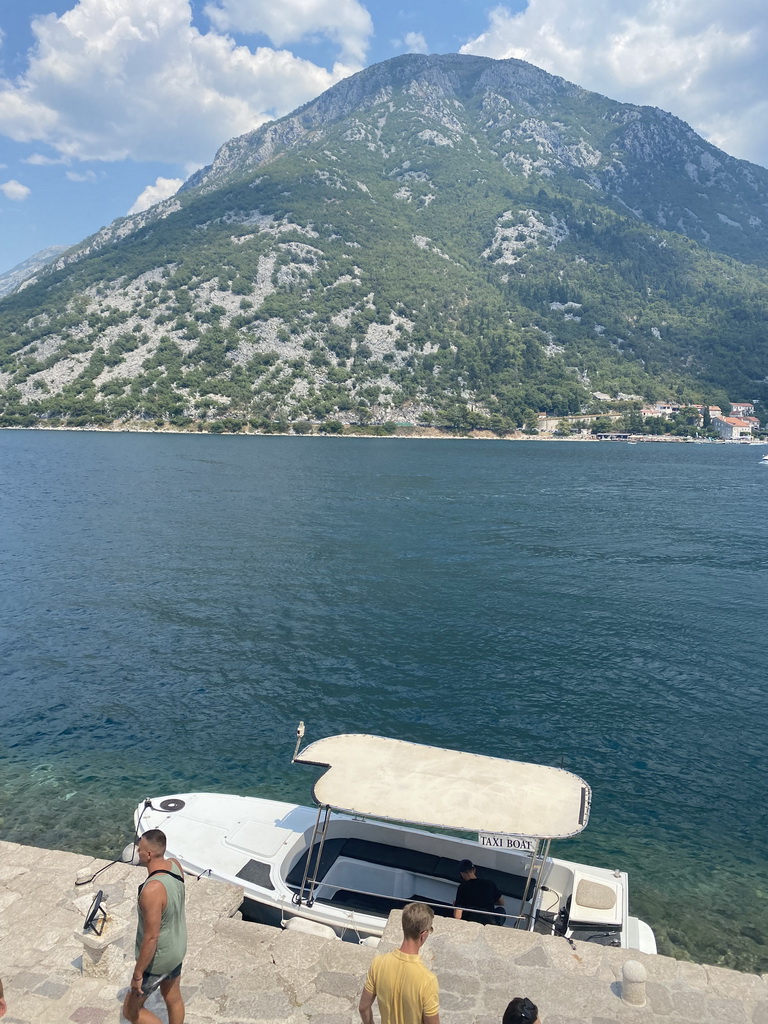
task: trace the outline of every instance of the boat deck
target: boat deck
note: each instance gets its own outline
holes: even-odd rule
[[[334,866],[343,860],[345,864],[370,865],[413,877],[414,884],[424,882],[423,888],[429,888],[429,882],[442,883],[443,887],[457,887],[460,880],[458,860],[407,848],[356,838],[332,838],[325,841],[319,868],[316,875],[316,882],[321,883],[326,879]],[[452,901],[416,891],[407,895],[397,896],[391,893],[364,892],[337,886],[331,897],[321,897],[322,901],[341,905],[348,909],[384,916],[410,902],[419,901],[431,904],[437,913],[450,917],[453,910]],[[521,903],[526,886],[526,876],[480,867],[481,876],[495,882],[504,896]],[[297,893],[300,888],[310,853],[306,850],[291,869],[286,878],[287,885]],[[311,850],[312,864],[317,855],[320,843],[316,842]],[[334,883],[329,879],[326,889],[334,888]]]

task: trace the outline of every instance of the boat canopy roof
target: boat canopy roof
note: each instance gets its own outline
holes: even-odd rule
[[[586,827],[592,792],[585,781],[566,770],[364,734],[343,734],[315,741],[304,748],[293,760],[329,769],[315,783],[313,794],[317,804],[351,814],[449,829],[517,835],[546,839],[574,836]]]

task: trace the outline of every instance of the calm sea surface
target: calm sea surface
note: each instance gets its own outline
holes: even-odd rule
[[[202,788],[309,802],[311,777],[290,763],[297,719],[306,720],[308,740],[343,731],[360,731],[563,766],[583,776],[594,788],[591,824],[581,838],[557,845],[559,855],[630,870],[632,910],[652,923],[664,953],[768,972],[768,823],[765,763],[768,644],[768,468],[758,464],[765,448],[715,445],[436,441],[31,432],[0,430],[0,838],[114,857],[129,838],[133,807],[145,795]]]

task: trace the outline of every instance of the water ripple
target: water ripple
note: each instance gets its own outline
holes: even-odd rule
[[[23,841],[111,853],[122,846],[134,803],[148,793],[193,787],[308,800],[311,775],[289,765],[296,719],[305,718],[313,738],[339,731],[367,731],[569,767],[589,780],[595,794],[590,829],[562,852],[631,869],[634,909],[653,920],[665,951],[766,971],[766,926],[757,913],[768,879],[764,754],[768,493],[753,450],[710,446],[506,445],[422,442],[1,432],[0,437],[0,621],[5,700],[0,705],[0,835]]]

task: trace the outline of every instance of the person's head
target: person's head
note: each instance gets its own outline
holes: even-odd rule
[[[140,838],[137,845],[140,863],[145,864],[152,859],[164,857],[167,843],[165,834],[160,829],[151,829],[144,833]]]
[[[464,859],[460,862],[459,869],[460,878],[465,881],[476,876],[476,868],[473,862],[469,859]]]
[[[404,907],[402,915],[402,927],[404,938],[417,941],[423,938],[424,942],[433,928],[434,913],[432,908],[422,903],[410,903]]]
[[[503,1015],[502,1024],[536,1024],[538,1021],[538,1008],[531,1000],[525,997],[515,997],[508,1005]]]

